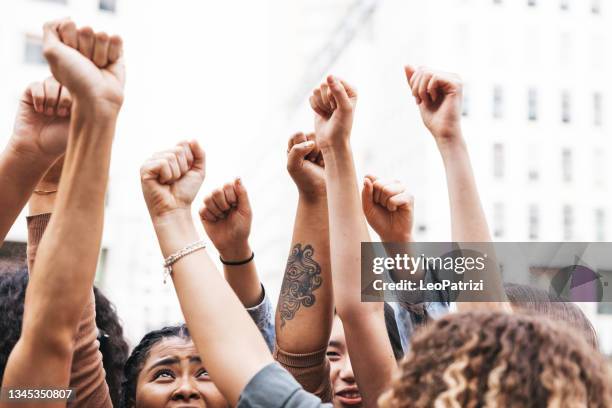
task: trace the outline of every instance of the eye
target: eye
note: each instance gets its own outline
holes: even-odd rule
[[[209,375],[207,371],[205,369],[201,369],[196,373],[195,377],[199,379],[209,379]]]
[[[341,358],[341,354],[336,351],[332,350],[328,350],[326,354],[329,360],[332,361],[336,361],[340,359]]]
[[[163,369],[156,372],[153,377],[153,380],[162,379],[173,379],[176,377],[175,376],[174,372],[168,369]]]

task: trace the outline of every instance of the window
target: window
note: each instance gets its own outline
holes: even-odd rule
[[[603,107],[602,94],[599,92],[595,92],[593,95],[593,122],[594,126],[598,127],[602,126],[603,119],[602,110],[603,112]]]
[[[562,122],[565,123],[570,123],[571,121],[571,99],[570,95],[568,91],[564,91],[562,94]]]
[[[574,233],[573,229],[574,225],[574,215],[573,208],[566,204],[563,208],[563,237],[564,241],[569,241],[573,239],[573,235]]]
[[[495,119],[499,119],[503,117],[503,88],[500,86],[495,86],[493,90],[493,116]]]
[[[607,180],[606,173],[604,155],[604,151],[600,148],[595,148],[593,151],[593,158],[592,162],[593,168],[592,167],[593,175],[593,179],[594,185],[597,189],[601,189],[604,187]]]
[[[116,10],[116,0],[100,0],[99,3],[99,9],[104,11],[115,12]]]
[[[591,0],[591,12],[594,14],[599,15],[601,12],[601,0]]]
[[[527,153],[528,164],[527,162],[528,170],[528,181],[533,182],[538,181],[540,175],[539,166],[540,160],[539,153],[538,149],[534,146],[529,146]]]
[[[569,9],[569,0],[560,0],[560,9],[565,11]]]
[[[606,216],[605,209],[600,208],[595,210],[595,228],[596,234],[595,240],[601,242],[606,242]]]
[[[528,216],[529,218],[528,222],[529,228],[529,239],[534,241],[539,239],[540,215],[538,206],[534,204],[529,206]]]
[[[538,117],[538,100],[537,90],[534,88],[530,88],[528,92],[528,119],[531,121],[536,121]]]
[[[43,55],[43,51],[42,40],[40,37],[31,35],[26,35],[25,39],[24,62],[30,64],[46,64],[47,62]]]
[[[527,3],[529,7],[533,7],[536,6],[536,0],[528,0]]]
[[[495,203],[493,209],[494,231],[494,238],[502,238],[505,234],[505,208],[503,203]]]
[[[597,302],[597,308],[598,314],[605,315],[612,315],[612,302]],[[601,276],[601,280],[603,284],[607,283],[608,286],[612,284],[612,270],[597,270],[598,274]],[[609,287],[608,288],[604,288],[604,290],[609,290]]]
[[[505,165],[504,160],[504,146],[501,144],[494,144],[493,161],[493,174],[496,179],[502,179],[504,176]]]
[[[572,169],[573,162],[572,151],[569,149],[562,149],[562,175],[564,183],[568,183],[572,182],[573,176],[573,167]]]

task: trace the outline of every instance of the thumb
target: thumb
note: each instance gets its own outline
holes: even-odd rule
[[[196,140],[191,140],[193,141],[188,142],[190,148],[194,159],[193,163],[190,170],[195,170],[200,172],[204,174],[205,172],[205,152]]]
[[[300,167],[302,162],[306,156],[314,150],[315,146],[315,142],[311,140],[294,145],[291,149],[288,154],[288,159],[287,167],[289,171],[291,171]]]
[[[410,65],[406,65],[405,68],[405,73],[409,84],[413,76],[416,71],[414,67]]]
[[[374,188],[372,180],[368,176],[364,180],[364,186],[362,192],[362,206],[364,213],[366,216],[374,205]]]
[[[251,211],[250,203],[247,191],[242,182],[242,180],[239,176],[234,182],[234,190],[236,194],[237,200],[237,210],[243,213],[247,212],[250,213]]]
[[[353,107],[351,103],[350,98],[345,87],[338,79],[330,75],[327,79],[328,84],[330,88],[332,94],[337,104],[338,109],[342,112],[351,112]]]

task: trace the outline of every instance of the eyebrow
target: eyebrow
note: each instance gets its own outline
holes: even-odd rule
[[[149,371],[150,371],[160,366],[168,366],[177,364],[180,362],[179,358],[175,357],[168,357],[160,360],[153,364],[148,370]],[[201,364],[201,358],[198,356],[193,356],[189,357],[189,362],[192,363],[197,363]]]
[[[332,341],[329,342],[328,346],[339,348],[342,348],[342,344],[340,342],[332,340]]]

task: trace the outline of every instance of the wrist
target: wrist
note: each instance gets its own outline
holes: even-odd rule
[[[438,149],[443,156],[448,154],[452,154],[458,152],[465,151],[467,148],[465,141],[462,134],[461,130],[454,130],[456,131],[441,133],[435,138]]]
[[[35,142],[31,140],[33,138],[25,138],[14,135],[9,141],[7,148],[7,153],[12,157],[13,157],[21,163],[30,164],[38,168],[44,168],[45,172],[61,155],[52,155],[43,151]]]
[[[108,98],[93,92],[90,93],[84,92],[73,97],[74,112],[85,112],[93,117],[97,119],[108,120],[116,119],[122,106],[122,99],[114,99]]]
[[[220,256],[224,261],[230,262],[234,262],[243,261],[247,259],[252,256],[253,252],[247,240],[243,242],[239,242],[224,248],[217,248]]]
[[[347,138],[341,137],[343,138],[336,138],[330,142],[320,144],[320,148],[323,155],[332,155],[336,153],[340,153],[348,151],[351,151],[350,138],[346,137]]]
[[[383,242],[392,243],[401,243],[414,242],[414,240],[412,234],[408,233],[406,234],[386,234],[380,235],[380,237]]]
[[[321,191],[305,191],[298,189],[299,197],[299,202],[303,204],[309,205],[313,205],[326,204],[327,200],[327,195],[326,190],[324,187]]]

